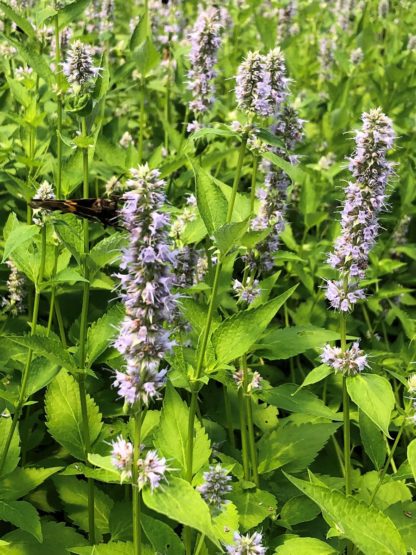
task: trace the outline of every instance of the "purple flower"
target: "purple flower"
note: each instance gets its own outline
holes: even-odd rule
[[[160,369],[160,363],[166,353],[170,352],[174,344],[167,326],[175,319],[177,298],[171,291],[174,281],[172,270],[173,256],[167,228],[170,218],[161,211],[165,201],[164,181],[159,178],[159,172],[145,165],[131,171],[132,178],[127,181],[128,190],[123,197],[125,203],[120,212],[121,218],[130,235],[129,247],[124,251],[120,268],[128,272],[119,275],[122,290],[121,297],[126,309],[126,315],[115,343],[116,347],[126,360],[126,367],[121,371],[117,371],[114,384],[127,403],[132,405],[139,401],[147,405],[153,400],[160,398],[160,390],[165,383],[166,369]]]
[[[158,456],[157,452],[153,450],[149,450],[144,459],[140,458],[138,461],[138,481],[139,489],[141,489],[147,485],[149,485],[152,491],[160,485],[160,481],[165,477],[165,473],[168,469],[165,458]]]
[[[237,101],[238,108],[249,113],[253,113],[262,116],[268,116],[273,114],[273,108],[270,102],[272,93],[270,73],[266,70],[264,58],[258,51],[248,53],[246,58],[239,66],[237,75],[235,92]]]
[[[55,196],[52,185],[47,181],[45,179],[38,188],[35,195],[32,199],[46,200],[50,200],[55,198]],[[33,213],[32,220],[33,218],[33,223],[41,227],[44,225],[44,221],[46,216],[48,215],[48,211],[41,208],[33,209]]]
[[[235,544],[226,547],[227,553],[230,555],[265,555],[267,550],[266,548],[262,546],[262,540],[263,542],[262,534],[255,532],[250,536],[249,534],[241,536],[239,532],[235,532],[233,539]]]
[[[238,301],[250,304],[260,295],[261,291],[259,284],[259,280],[255,279],[248,278],[247,282],[244,286],[239,280],[235,279],[233,284],[233,288],[238,297]]]
[[[130,479],[132,475],[133,449],[133,445],[129,442],[124,439],[120,434],[116,440],[112,442],[112,446],[111,461],[113,465],[121,472],[121,479],[122,481],[127,478]]]
[[[209,505],[216,509],[220,509],[223,504],[225,503],[224,498],[227,494],[232,491],[232,486],[228,483],[232,481],[232,477],[228,475],[228,471],[219,464],[215,466],[210,466],[209,471],[203,473],[204,483],[196,488],[207,503]]]
[[[188,88],[192,94],[192,100],[189,105],[190,109],[197,113],[204,113],[214,101],[215,90],[215,86],[213,81],[216,75],[214,68],[217,61],[218,50],[221,43],[220,35],[223,28],[223,23],[220,10],[214,7],[210,7],[205,10],[201,10],[190,35],[191,45],[191,50],[189,56],[191,67],[188,73]],[[195,126],[191,129],[195,130]]]
[[[345,311],[350,310],[357,300],[362,299],[365,294],[358,287],[357,282],[365,277],[369,253],[375,244],[379,229],[378,215],[385,205],[385,192],[387,181],[393,170],[393,165],[386,158],[387,151],[393,146],[394,134],[391,120],[378,108],[362,115],[363,126],[356,134],[356,149],[348,167],[356,180],[348,183],[346,190],[346,197],[341,216],[341,234],[336,240],[333,252],[328,257],[329,264],[339,271],[342,279],[334,282],[329,281],[327,285],[327,297],[334,309]]]
[[[344,351],[339,347],[333,347],[328,344],[325,346],[321,358],[322,362],[332,367],[337,372],[341,373],[346,376],[353,376],[363,371],[368,366],[367,359],[367,355],[365,355],[364,351],[360,350],[358,342],[354,342]]]
[[[248,393],[254,391],[252,390],[257,390],[261,388],[263,379],[259,372],[255,371],[248,370],[248,375],[246,388]],[[243,370],[239,369],[234,372],[232,376],[236,384],[238,389],[242,388],[244,386],[245,378],[245,374]]]

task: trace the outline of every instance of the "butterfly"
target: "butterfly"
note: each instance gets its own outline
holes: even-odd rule
[[[52,211],[58,211],[64,213],[71,213],[75,215],[89,220],[101,222],[104,226],[111,226],[118,227],[118,199],[114,197],[110,199],[96,198],[70,199],[65,200],[51,199],[44,200],[38,199],[31,199],[30,206],[35,209],[44,209]]]

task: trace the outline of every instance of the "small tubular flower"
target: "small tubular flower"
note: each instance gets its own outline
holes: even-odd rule
[[[47,181],[45,179],[38,188],[34,197],[32,198],[39,200],[50,200],[55,198],[55,196],[52,185]],[[44,219],[48,212],[41,208],[37,208],[33,210],[33,216],[32,214],[33,223],[39,226],[44,226]]]
[[[14,263],[10,260],[5,262],[10,270],[10,274],[6,283],[7,293],[1,300],[0,305],[4,311],[14,317],[23,312],[24,310],[24,299],[26,294],[25,287],[25,280],[23,274],[20,273]]]
[[[128,442],[120,435],[119,435],[116,440],[112,442],[112,446],[111,461],[114,467],[120,471],[121,475],[121,480],[130,479],[132,475],[133,451],[133,447],[132,443]]]
[[[159,457],[155,450],[149,450],[144,458],[140,458],[138,461],[138,482],[139,490],[148,485],[149,485],[152,491],[160,485],[160,481],[165,477],[165,473],[168,469],[165,457]]]
[[[62,65],[63,72],[70,84],[79,89],[87,88],[99,73],[100,69],[99,67],[94,66],[90,47],[77,39],[70,47],[67,52],[66,60]]]

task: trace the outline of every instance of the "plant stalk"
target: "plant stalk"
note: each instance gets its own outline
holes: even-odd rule
[[[133,547],[134,555],[141,555],[142,551],[141,540],[141,504],[140,493],[138,485],[138,463],[141,439],[141,406],[140,402],[134,417],[133,460],[132,469],[132,504],[133,526]]]

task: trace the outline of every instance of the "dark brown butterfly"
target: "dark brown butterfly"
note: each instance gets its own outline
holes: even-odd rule
[[[58,211],[64,213],[71,213],[75,215],[89,220],[101,222],[104,226],[111,226],[118,227],[118,202],[116,198],[107,199],[99,198],[85,198],[81,199],[69,199],[65,200],[51,199],[46,200],[32,199],[30,203],[31,207],[37,209],[41,208],[52,211]]]

